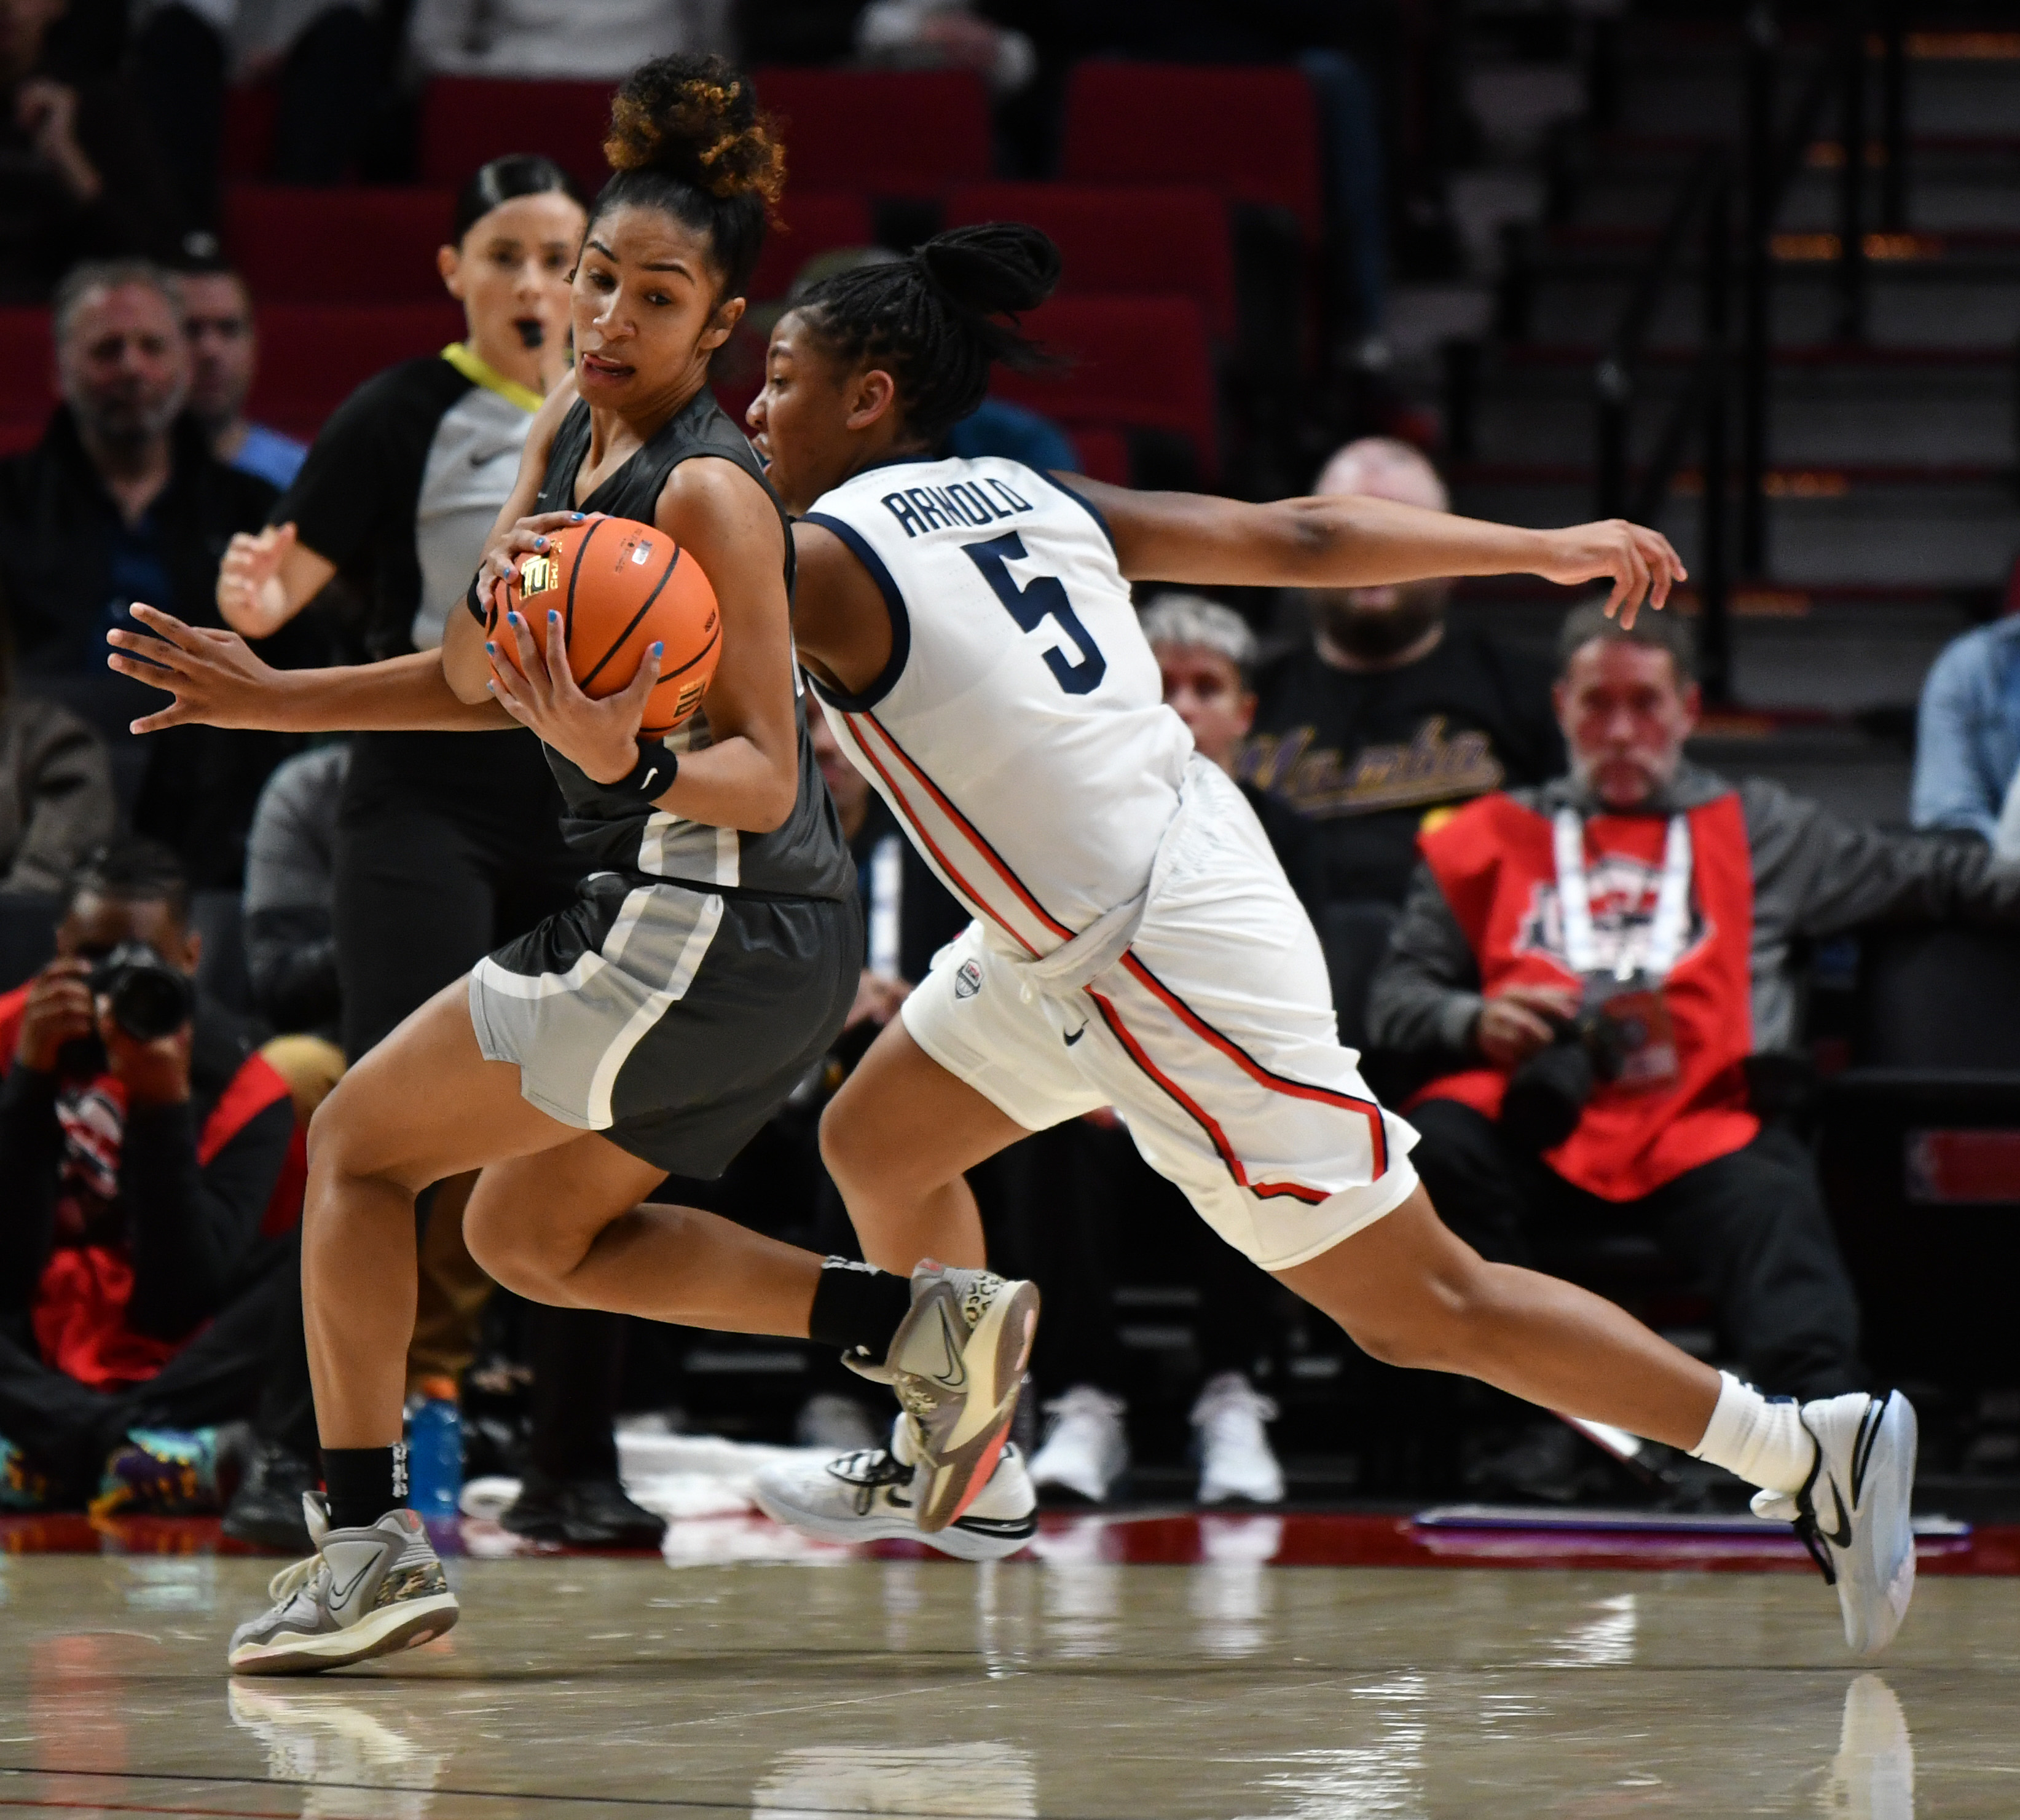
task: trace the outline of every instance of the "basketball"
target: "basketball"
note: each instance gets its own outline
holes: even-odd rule
[[[663,642],[662,672],[647,701],[641,735],[659,738],[681,725],[700,704],[721,655],[721,617],[714,590],[697,561],[662,531],[632,520],[595,515],[548,536],[549,549],[524,558],[501,605],[495,590],[485,631],[501,657],[515,662],[501,612],[512,607],[520,610],[535,641],[545,650],[547,611],[559,611],[572,674],[585,694],[601,699],[627,688],[651,644]]]

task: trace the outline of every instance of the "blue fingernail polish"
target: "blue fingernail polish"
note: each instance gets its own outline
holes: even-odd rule
[[[547,539],[543,536],[536,537],[534,544],[535,549],[543,550],[547,547]]]
[[[495,656],[496,652],[495,643],[487,641],[485,648],[489,655]]]
[[[579,523],[584,521],[586,514],[579,512],[571,514],[572,521]]]
[[[550,625],[558,623],[559,616],[558,611],[550,608],[547,616],[548,620]]]
[[[652,655],[656,657],[663,656],[664,652],[663,642],[656,641],[652,647]]]

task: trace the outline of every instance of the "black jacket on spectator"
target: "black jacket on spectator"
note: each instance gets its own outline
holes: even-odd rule
[[[96,76],[77,82],[77,142],[103,180],[98,197],[81,202],[36,152],[16,119],[14,91],[0,89],[0,304],[38,303],[46,300],[62,274],[80,260],[138,254],[168,261],[178,252],[181,214],[136,96],[118,76]]]
[[[86,452],[68,406],[60,406],[36,448],[0,462],[0,610],[12,638],[19,692],[61,700],[96,727],[124,774],[136,830],[165,841],[180,854],[197,888],[238,887],[245,835],[263,779],[300,742],[290,736],[185,725],[136,739],[125,731],[131,720],[165,705],[165,695],[107,668],[107,630],[128,624],[134,575],[120,565],[136,542]],[[175,427],[173,476],[146,516],[159,568],[149,587],[169,597],[149,602],[194,624],[221,625],[214,601],[216,570],[232,534],[260,529],[277,493],[267,482],[216,462],[193,421],[185,417]],[[261,644],[262,657],[285,667],[319,661],[320,631],[300,618]]]
[[[1308,644],[1279,660],[1259,677],[1255,729],[1238,754],[1234,774],[1248,787],[1299,897],[1312,910],[1331,903],[1374,901],[1401,905],[1416,861],[1415,837],[1429,819],[1494,789],[1542,782],[1564,769],[1564,749],[1552,711],[1549,667],[1471,629],[1449,625],[1437,647],[1419,661],[1387,671],[1351,672],[1328,663]]]
[[[0,1329],[74,1377],[145,1379],[150,1354],[155,1366],[253,1278],[263,1228],[281,1184],[295,1127],[285,1083],[252,1051],[247,1031],[234,1015],[199,998],[194,1023],[190,1102],[124,1109],[93,1062],[57,1074],[27,1069],[13,1059],[25,987],[0,998]],[[89,1255],[97,1301],[50,1277],[52,1258],[65,1248]],[[132,1273],[122,1309],[115,1285],[122,1266]]]

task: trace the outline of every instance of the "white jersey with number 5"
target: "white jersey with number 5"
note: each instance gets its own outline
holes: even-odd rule
[[[838,739],[878,790],[945,883],[1012,951],[1043,954],[1144,889],[1159,841],[1173,817],[1193,746],[1189,731],[1162,700],[1159,669],[1142,634],[1104,521],[1078,496],[1024,464],[1001,458],[893,462],[863,471],[821,497],[805,517],[845,542],[885,593],[894,634],[885,672],[859,695],[818,689]]]

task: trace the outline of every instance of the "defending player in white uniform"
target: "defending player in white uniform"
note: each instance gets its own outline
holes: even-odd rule
[[[1005,224],[943,234],[905,260],[839,274],[814,287],[776,326],[753,423],[774,485],[801,518],[795,636],[838,737],[975,922],[948,948],[830,1106],[823,1146],[872,1264],[909,1270],[923,1254],[977,1267],[983,1235],[961,1172],[1021,1135],[1106,1104],[1121,1112],[1146,1160],[1179,1186],[1218,1232],[1390,1361],[1470,1373],[1535,1402],[1694,1451],[1764,1487],[1758,1508],[1793,1519],[1840,1593],[1848,1643],[1868,1653],[1890,1639],[1908,1604],[1915,1565],[1908,1518],[1916,1423],[1904,1398],[1855,1394],[1797,1408],[1688,1359],[1606,1302],[1553,1279],[1483,1262],[1439,1222],[1408,1156],[1416,1134],[1376,1104],[1339,1039],[1317,937],[1243,798],[1191,751],[1134,619],[1130,580],[1298,586],[1521,571],[1612,583],[1612,607],[1660,606],[1682,568],[1661,537],[1622,525],[1524,533],[1369,501],[1303,500],[1267,506],[1129,492],[1043,475],[1012,461],[932,460],[935,445],[983,396],[991,360],[1029,361],[1035,352],[1003,318],[1040,303],[1057,277],[1057,251],[1035,231]],[[760,1479],[760,1502],[776,1516],[833,1538],[906,1534],[919,1488],[910,1466],[919,1439],[901,1416],[890,1447]],[[1034,1499],[1012,1449],[957,1522],[925,1539],[972,1558],[1010,1551],[1030,1530]]]
[[[816,686],[838,738],[943,880],[977,918],[902,1008],[906,1030],[933,1060],[1032,1131],[1108,1106],[1121,1112],[1148,1162],[1179,1186],[1223,1237],[1269,1270],[1303,1263],[1399,1204],[1416,1185],[1411,1127],[1379,1107],[1338,1039],[1328,976],[1316,935],[1246,801],[1219,769],[1196,756],[1183,723],[1162,701],[1160,680],[1099,514],[1066,485],[1013,461],[990,459],[882,465],[823,495],[805,518],[839,536],[876,579],[902,632],[885,678],[859,696]]]

